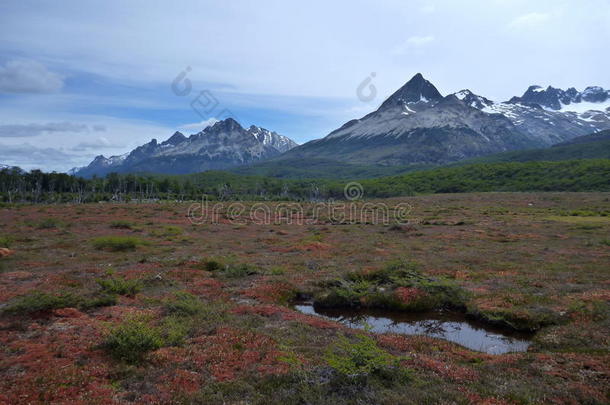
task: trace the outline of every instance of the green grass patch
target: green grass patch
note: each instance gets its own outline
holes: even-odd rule
[[[12,244],[14,239],[10,236],[0,236],[0,248],[10,248]]]
[[[106,236],[102,237],[99,237],[92,240],[93,247],[99,250],[105,250],[117,252],[120,251],[124,251],[135,250],[139,246],[144,245],[147,243],[140,239],[135,237],[125,236]]]
[[[102,346],[111,356],[118,360],[133,364],[142,362],[147,354],[162,347],[164,342],[159,331],[156,327],[150,325],[150,320],[145,318],[135,318],[127,320],[110,330]]]
[[[438,277],[430,277],[422,274],[417,265],[411,262],[400,260],[389,263],[381,269],[375,271],[348,273],[343,279],[333,280],[322,283],[323,290],[314,295],[315,304],[322,307],[351,307],[378,308],[399,310],[422,311],[441,308],[464,309],[468,299],[466,291],[450,280]]]
[[[130,230],[134,228],[134,224],[128,221],[124,220],[118,220],[111,222],[110,227],[110,228],[117,229],[128,229]]]
[[[66,308],[71,307],[85,310],[98,307],[116,305],[116,296],[108,294],[97,294],[89,296],[78,295],[73,293],[51,294],[43,292],[35,291],[34,292],[18,297],[6,307],[4,308],[3,312],[11,315],[30,314],[38,312],[44,312],[62,308]]]
[[[141,281],[136,279],[129,280],[122,278],[112,278],[108,279],[100,279],[96,280],[104,292],[110,294],[114,294],[128,296],[133,296],[142,290],[143,285]]]
[[[151,235],[158,237],[173,237],[183,235],[184,231],[181,227],[173,225],[169,225],[163,227],[159,229],[155,229],[150,232]]]
[[[46,218],[37,223],[36,226],[37,229],[54,229],[59,228],[65,226],[64,222],[58,219],[54,218]]]

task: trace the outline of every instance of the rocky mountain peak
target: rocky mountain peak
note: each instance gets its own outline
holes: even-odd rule
[[[177,145],[187,139],[181,132],[177,131],[172,135],[172,136],[165,141],[160,144],[163,145],[171,145],[173,146]]]
[[[384,109],[411,103],[436,101],[440,101],[443,97],[433,84],[429,81],[425,79],[421,73],[418,73],[404,85],[394,93],[381,105],[380,109]]]

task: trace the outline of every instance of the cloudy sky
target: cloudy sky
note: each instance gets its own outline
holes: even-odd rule
[[[591,85],[610,87],[608,45],[610,41],[610,2],[606,0],[440,0],[250,1],[117,1],[37,1],[21,0],[0,2],[0,164],[60,171],[87,164],[95,155],[121,154],[153,138],[165,140],[177,129],[191,135],[216,119],[233,116],[244,125],[256,124],[288,136],[300,143],[323,136],[348,120],[368,113],[419,71],[445,94],[466,88],[499,102],[522,93],[531,84],[582,88]],[[357,97],[357,88],[368,78],[376,91],[368,97]]]

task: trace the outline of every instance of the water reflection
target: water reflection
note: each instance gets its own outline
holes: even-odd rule
[[[512,332],[482,324],[465,318],[463,314],[439,312],[415,313],[408,313],[378,310],[328,309],[319,309],[310,304],[295,305],[296,310],[306,314],[321,316],[341,323],[349,327],[362,329],[367,325],[373,333],[393,333],[411,335],[424,335],[447,340],[459,344],[472,350],[493,354],[499,354],[526,351],[532,338],[531,334]]]

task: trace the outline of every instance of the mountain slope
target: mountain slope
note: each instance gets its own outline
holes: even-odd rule
[[[435,87],[419,73],[386,100],[378,110],[360,119],[350,121],[321,140],[312,141],[294,149],[281,158],[304,158],[311,157],[326,158],[360,164],[402,165],[409,164],[440,164],[497,152],[537,146],[542,146],[544,143],[517,130],[511,121],[501,114],[489,114],[465,103],[453,94],[443,98]]]
[[[514,162],[543,161],[557,161],[581,159],[610,159],[610,130],[606,130],[598,133],[578,137],[566,142],[554,145],[549,148],[507,152],[464,161],[458,164],[485,163]]]
[[[290,160],[311,159],[325,159],[360,165],[438,165],[501,152],[549,146],[597,131],[610,128],[610,112],[598,110],[588,110],[584,112],[567,111],[568,93],[571,98],[571,108],[576,105],[580,108],[591,105],[602,108],[608,100],[606,91],[598,87],[589,87],[582,94],[571,88],[568,92],[541,89],[531,86],[523,97],[515,97],[508,102],[498,103],[465,90],[443,97],[434,86],[419,73],[407,83],[383,102],[379,109],[359,119],[351,120],[322,139],[312,141],[293,149],[278,159],[290,164]],[[558,109],[554,109],[553,97],[563,100]]]
[[[281,154],[296,146],[295,142],[288,138],[266,129],[255,126],[245,129],[233,119],[229,118],[204,129],[200,132],[187,137],[179,132],[174,133],[170,138],[159,144],[155,138],[148,143],[138,147],[129,153],[124,155],[107,158],[103,156],[98,156],[86,167],[76,171],[76,175],[86,177],[94,175],[100,176],[112,172],[126,173],[131,172],[141,172],[175,174],[193,173],[208,170],[224,169],[257,161],[261,161]]]

